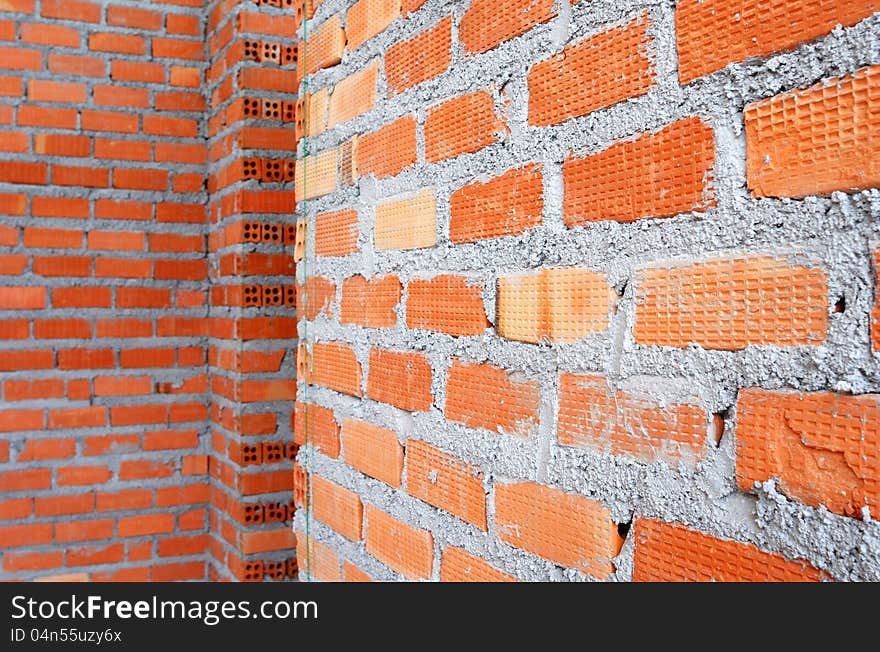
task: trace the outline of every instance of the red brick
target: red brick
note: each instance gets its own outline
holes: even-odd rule
[[[314,517],[349,539],[358,542],[362,537],[363,508],[360,499],[357,494],[317,475],[312,475],[311,479],[312,495],[312,508]]]
[[[3,569],[8,572],[30,571],[51,569],[62,566],[64,558],[63,552],[59,551],[51,551],[49,552],[9,553],[3,554]]]
[[[174,515],[170,514],[155,514],[120,517],[118,525],[118,535],[121,537],[127,537],[140,536],[170,533],[174,531]]]
[[[790,561],[779,555],[761,551],[753,545],[720,539],[676,524],[671,524],[640,517],[636,519],[634,529],[635,548],[633,574],[633,580],[639,582],[682,582],[686,581],[755,582],[783,581],[789,582],[818,581],[824,577],[821,572],[802,561]]]
[[[473,428],[479,428],[526,437],[530,436],[539,421],[540,393],[537,381],[515,380],[506,370],[487,364],[473,364],[454,359],[447,375],[445,414],[447,418]]]
[[[679,75],[683,83],[724,68],[727,64],[790,49],[799,44],[829,33],[836,25],[851,26],[878,10],[878,4],[870,0],[833,0],[825,2],[801,2],[797,0],[780,0],[770,3],[753,0],[732,1],[728,0],[682,0],[677,5],[676,17]]]
[[[386,403],[407,411],[429,411],[434,397],[431,389],[432,375],[431,366],[427,358],[421,354],[396,352],[373,348],[370,353],[367,395],[374,400]]]
[[[880,435],[880,396],[873,394],[854,396],[824,392],[807,393],[771,391],[754,388],[740,390],[737,405],[737,479],[739,487],[748,492],[758,483],[778,478],[780,490],[792,499],[816,507],[822,505],[839,514],[860,518],[866,508],[874,514],[880,504]]]
[[[102,5],[95,3],[76,0],[44,0],[41,4],[41,15],[45,18],[51,18],[64,20],[68,20],[74,17],[80,22],[100,23],[101,19]]]
[[[311,365],[307,377],[309,383],[326,386],[337,391],[355,396],[362,396],[362,372],[360,364],[357,360],[354,351],[346,345],[335,343],[317,343],[312,346],[311,359]]]
[[[754,195],[765,197],[804,197],[809,195],[828,194],[835,190],[850,191],[880,186],[880,167],[876,163],[880,147],[870,136],[880,125],[876,108],[880,91],[880,65],[861,70],[850,76],[829,79],[812,87],[783,94],[745,106],[747,172],[748,186]]]
[[[501,5],[496,0],[474,0],[462,17],[459,34],[466,53],[475,53],[484,52],[493,48],[502,42],[523,34],[534,26],[547,21],[555,15],[554,0],[508,0]]]
[[[447,546],[443,552],[440,569],[440,582],[515,582],[515,578],[498,570],[484,560],[469,553],[463,549],[453,546]]]
[[[567,47],[562,52],[532,66],[528,74],[529,98],[529,123],[534,126],[547,126],[563,122],[569,118],[582,116],[632,97],[644,95],[656,82],[648,48],[651,43],[646,31],[651,22],[646,13],[624,26],[613,28]]]
[[[435,77],[446,71],[451,64],[452,24],[452,17],[448,17],[433,27],[424,31],[408,40],[397,43],[388,48],[385,55],[385,73],[390,94],[397,94]]]
[[[52,473],[50,469],[41,469],[8,470],[0,472],[0,491],[9,492],[28,491],[50,489],[52,485]],[[27,429],[27,424],[23,424],[22,430]],[[0,427],[0,431],[7,432],[8,430]],[[0,420],[2,417],[4,413],[0,413]]]
[[[404,116],[373,132],[358,137],[356,153],[358,174],[362,176],[372,175],[378,178],[395,176],[407,168],[417,163],[417,122],[412,116]],[[318,255],[331,255],[318,252]]]
[[[46,307],[46,288],[40,287],[29,287],[18,286],[14,287],[0,287],[0,309],[5,310],[24,310],[41,309]]]
[[[20,184],[46,184],[48,179],[48,169],[46,163],[36,163],[14,162],[7,161],[5,162],[0,162],[0,177],[5,183]]]
[[[408,438],[406,447],[407,469],[406,488],[409,494],[434,506],[446,511],[483,530],[487,530],[486,501],[486,492],[483,486],[483,476],[476,468],[449,454],[423,441]]]
[[[512,170],[489,181],[473,183],[454,192],[451,197],[450,239],[454,242],[473,242],[483,239],[520,234],[542,223],[543,199],[543,179],[540,165],[534,164],[521,168]]]
[[[105,77],[106,62],[103,59],[96,57],[50,53],[48,59],[48,68],[50,72],[62,75],[71,75],[91,77]],[[40,25],[41,29],[47,27],[46,25]]]
[[[81,32],[71,27],[49,24],[25,23],[21,23],[20,28],[20,33],[22,42],[31,43],[36,43],[44,45],[53,45],[61,47],[79,48],[81,41]]]
[[[427,579],[431,576],[434,558],[433,549],[433,538],[430,532],[412,527],[370,505],[365,508],[366,526],[366,550],[380,561],[410,580]]]
[[[344,324],[357,324],[368,327],[379,328],[390,328],[396,325],[397,317],[395,310],[399,304],[402,294],[402,287],[397,275],[390,274],[382,277],[377,277],[369,280],[359,275],[346,279],[342,286],[340,312],[340,321]]]
[[[499,538],[512,545],[569,568],[573,568],[599,579],[604,579],[615,570],[611,560],[619,553],[623,542],[616,525],[611,519],[609,510],[596,501],[581,496],[565,493],[557,489],[528,482],[514,484],[495,484],[495,515]]]
[[[42,69],[43,65],[43,53],[39,50],[26,49],[20,48],[0,47],[0,59],[3,70],[32,70],[37,71]]]
[[[31,524],[6,526],[0,527],[0,548],[8,548],[46,544],[52,542],[52,523],[45,523],[43,524]]]
[[[94,51],[109,52],[128,54],[145,54],[146,49],[144,36],[137,35],[114,33],[92,33],[89,35],[88,44],[89,49]]]
[[[89,513],[95,510],[95,494],[91,493],[68,495],[70,496],[47,496],[35,498],[35,515],[39,517]]]
[[[107,10],[107,24],[138,29],[149,30],[159,30],[162,28],[163,16],[161,13],[138,8],[110,5]]]
[[[492,97],[486,91],[479,91],[453,99],[427,111],[425,122],[425,156],[427,162],[435,162],[467,153],[476,152],[496,142],[499,132],[506,130],[503,122],[496,116]]]
[[[120,543],[103,546],[89,546],[77,548],[71,548],[67,550],[66,559],[68,566],[86,566],[118,563],[124,560],[124,545]]]
[[[390,26],[401,13],[401,0],[358,0],[348,11],[346,15],[346,32],[348,49],[352,51]]]
[[[113,474],[108,467],[100,465],[87,466],[65,467],[56,469],[56,481],[58,486],[80,486],[100,484],[104,483],[111,479]]]
[[[28,89],[28,98],[30,101],[51,102],[57,102],[75,104],[85,104],[87,91],[85,84],[69,82],[62,82],[47,80],[32,79],[28,81],[27,85]]]
[[[472,336],[481,335],[490,324],[486,316],[482,296],[482,286],[466,277],[453,275],[441,275],[428,280],[415,279],[409,282],[406,312],[407,327],[411,329],[424,329],[456,336]]]
[[[635,282],[636,301],[634,335],[637,344],[683,347],[693,343],[708,349],[738,350],[750,345],[772,344],[779,346],[818,345],[824,341],[827,328],[827,292],[825,271],[817,268],[791,264],[785,259],[762,256],[751,258],[721,258],[688,265],[672,264],[668,267],[654,267],[638,272]]]
[[[557,420],[557,435],[559,444],[593,449],[617,455],[623,455],[647,462],[663,459],[673,463],[682,460],[691,462],[702,459],[705,455],[710,434],[718,436],[708,414],[694,400],[683,402],[667,402],[662,406],[652,399],[649,391],[637,393],[611,388],[607,379],[600,376],[581,376],[563,373],[560,378],[559,409]]]
[[[404,461],[404,450],[394,432],[362,421],[348,419],[343,422],[343,448],[345,462],[362,473],[395,487],[400,487]]]
[[[332,410],[316,405],[297,402],[292,420],[294,440],[297,444],[304,445],[309,442],[318,450],[324,454],[334,458],[338,457],[340,448],[339,437],[339,426]]]
[[[73,457],[75,453],[76,445],[75,439],[49,438],[31,439],[25,442],[24,447],[17,457],[18,462],[53,459],[63,459]],[[44,398],[49,398],[63,396],[63,380],[56,381],[18,381],[31,384],[29,394],[33,389],[33,383],[39,383],[43,385],[47,383],[53,383],[47,390],[42,389],[36,393],[43,395]],[[8,381],[6,387],[7,399],[10,390]]]

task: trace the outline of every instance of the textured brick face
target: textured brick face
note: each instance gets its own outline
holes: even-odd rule
[[[459,30],[459,37],[466,53],[475,53],[487,51],[504,41],[524,33],[535,25],[546,21],[555,15],[554,8],[554,0],[509,0],[501,4],[492,0],[474,0],[464,14]]]
[[[407,315],[407,327],[413,329],[423,329],[441,332],[456,336],[480,335],[489,324],[485,314],[482,297],[482,287],[470,281],[465,277],[453,275],[441,275],[429,280],[413,280],[408,284]]]
[[[665,523],[645,518],[637,518],[635,524],[635,551],[633,577],[634,581],[667,582],[701,581],[738,582],[799,582],[820,580],[823,574],[804,562],[789,561],[780,555],[772,554],[760,550],[753,545],[720,539],[674,524]]]
[[[774,0],[767,2],[760,0],[683,0],[677,4],[676,21],[680,76],[682,82],[686,83],[698,77],[724,68],[727,64],[790,49],[797,45],[828,33],[838,24],[850,26],[880,10],[880,4],[872,0]]]
[[[433,398],[431,387],[432,372],[430,364],[425,356],[419,354],[390,351],[375,348],[370,352],[368,387],[367,393],[370,398],[410,411],[429,411]]]
[[[575,226],[603,220],[630,221],[645,217],[669,217],[684,212],[705,209],[714,205],[710,176],[714,165],[714,142],[712,130],[698,118],[690,118],[674,123],[655,134],[643,135],[633,141],[613,145],[604,151],[585,158],[572,158],[566,161],[563,171],[565,187],[565,224]]]
[[[487,530],[486,507],[486,497],[481,474],[478,470],[447,453],[422,441],[409,439],[407,443],[406,451],[407,463],[407,476],[406,487],[409,494],[439,508],[444,510],[483,530]]]
[[[425,190],[410,198],[388,200],[378,204],[375,213],[375,245],[377,250],[406,249],[415,249],[433,247],[437,240],[436,200],[433,191]]]
[[[529,98],[529,124],[536,126],[545,126],[560,123],[569,118],[582,116],[598,109],[610,106],[625,99],[645,94],[654,84],[654,72],[647,50],[648,43],[647,28],[650,22],[645,15],[626,25],[612,29],[565,48],[561,53],[532,67],[528,74]]]
[[[878,159],[880,139],[876,136],[880,123],[880,65],[859,71],[851,76],[830,79],[816,86],[800,91],[792,91],[745,107],[748,185],[757,196],[796,197],[829,193],[836,190],[849,191],[877,186],[880,181],[880,165]]]
[[[297,402],[295,408],[294,440],[297,444],[304,445],[308,442],[315,446],[317,450],[331,457],[338,457],[340,448],[339,441],[339,427],[332,410],[319,406]]]
[[[565,566],[578,569],[598,579],[603,579],[613,571],[611,559],[618,554],[622,542],[608,510],[598,503],[583,497],[565,493],[556,489],[527,482],[515,484],[496,484],[495,513],[499,536],[503,541]]]
[[[356,396],[361,396],[362,371],[353,350],[345,345],[333,343],[318,343],[312,347],[310,369],[307,373],[310,382],[319,385],[323,385],[340,392]]]
[[[400,302],[402,294],[402,286],[397,276],[389,275],[368,280],[362,276],[358,275],[345,280],[342,286],[340,321],[344,324],[356,324],[376,328],[391,328],[398,322],[395,310]]]
[[[346,24],[347,46],[349,50],[354,50],[371,38],[386,29],[401,13],[401,0],[360,0],[347,11]]]
[[[563,374],[560,379],[557,437],[560,444],[588,448],[650,462],[658,459],[675,460],[698,460],[703,457],[708,443],[709,417],[698,405],[686,403],[661,407],[649,398],[643,398],[624,391],[611,390],[605,377]]]
[[[363,512],[362,504],[357,494],[317,475],[312,475],[312,503],[315,517],[349,539],[357,541],[361,539]]]
[[[364,422],[353,420],[346,420],[343,424],[343,435],[344,457],[347,464],[367,475],[395,487],[400,487],[404,461],[404,451],[394,432]]]
[[[373,175],[377,178],[394,176],[417,162],[417,122],[412,116],[405,116],[373,132],[363,135],[358,139],[357,152],[358,173],[363,176]]]
[[[447,376],[445,413],[447,418],[473,428],[481,428],[495,432],[503,432],[528,438],[537,423],[540,398],[538,383],[532,381],[516,380],[504,370],[487,364],[475,364],[454,360]]]
[[[709,349],[736,350],[750,345],[771,344],[782,346],[817,345],[824,341],[827,327],[827,290],[823,270],[790,264],[780,258],[760,257],[709,261],[689,266],[646,269],[636,279],[636,310],[635,339],[639,344],[681,347],[694,343]]]
[[[366,520],[366,548],[368,552],[397,572],[412,580],[428,578],[432,572],[433,558],[433,538],[430,532],[412,527],[394,518],[371,505],[367,505],[365,510]]]
[[[876,352],[880,351],[880,248],[873,250],[873,266],[875,282],[875,292],[874,307],[871,314],[871,329],[872,349]]]
[[[344,210],[335,212],[322,214],[316,219],[315,248],[316,256],[344,256],[356,252],[358,239],[357,224],[357,212],[352,210]]]
[[[401,93],[446,71],[451,63],[451,43],[452,17],[440,21],[437,25],[408,40],[395,44],[388,49],[385,56],[385,72],[390,92],[394,94]]]
[[[540,165],[532,165],[513,170],[484,183],[479,182],[463,187],[452,194],[451,199],[450,239],[454,242],[473,242],[478,240],[522,233],[541,224],[543,205],[543,181]]]
[[[513,577],[502,572],[491,566],[488,562],[475,556],[460,548],[453,546],[447,546],[443,552],[440,570],[440,582],[508,582],[517,581]]]
[[[502,337],[533,343],[547,340],[557,342],[573,342],[602,331],[606,328],[613,298],[613,292],[603,275],[587,269],[573,268],[550,268],[536,273],[518,274],[500,278],[498,282],[498,332]]]
[[[378,70],[378,64],[374,62],[362,70],[351,75],[335,85],[330,97],[328,127],[332,128],[339,124],[346,122],[368,111],[375,105]]]
[[[810,393],[782,392],[749,389],[740,391],[737,407],[737,482],[744,491],[751,491],[756,484],[778,477],[781,491],[794,500],[816,507],[823,505],[834,512],[848,516],[861,517],[863,507],[875,513],[880,503],[880,395],[850,396],[825,392]]]
[[[434,162],[453,157],[466,153],[476,152],[496,142],[498,132],[504,128],[502,123],[496,116],[491,95],[484,91],[479,91],[449,101],[428,111],[425,121],[425,154],[427,161]]]

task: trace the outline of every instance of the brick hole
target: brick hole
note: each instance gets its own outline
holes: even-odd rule
[[[262,167],[260,159],[254,158],[249,158],[245,159],[242,159],[241,166],[242,164],[242,175],[244,179],[258,179],[261,175],[261,169]]]
[[[296,106],[297,103],[294,101],[284,101],[282,104],[282,121],[286,123],[291,122],[295,122],[297,113]]]
[[[241,465],[246,466],[260,464],[261,462],[261,449],[259,445],[243,445],[241,448]]]
[[[287,159],[283,161],[283,172],[282,176],[284,182],[293,182],[295,179],[295,160],[291,159]]]
[[[265,575],[275,581],[281,581],[285,579],[287,572],[285,561],[265,562]]]
[[[262,561],[256,561],[252,562],[246,562],[244,569],[244,580],[247,581],[257,582],[262,581],[264,574],[264,567]]]
[[[263,102],[263,118],[269,120],[281,120],[281,101],[265,99]]]
[[[280,64],[281,60],[281,45],[276,42],[265,41],[262,43],[261,56],[263,61],[268,61]]]
[[[286,45],[283,47],[282,58],[282,65],[296,66],[298,63],[298,59],[299,49],[298,45]]]
[[[257,119],[261,117],[262,105],[262,99],[244,98],[243,103],[243,112],[246,117],[254,118]]]
[[[263,305],[268,307],[281,306],[283,303],[282,287],[278,285],[263,286]]]
[[[844,296],[840,296],[836,301],[834,307],[834,313],[844,313],[846,309],[846,300]]]
[[[262,296],[261,287],[258,285],[246,285],[242,287],[242,294],[244,307],[258,307],[262,305]]]
[[[286,446],[286,450],[285,457],[291,461],[295,461],[299,448],[297,444],[293,442],[288,442]]]
[[[281,227],[278,223],[266,222],[262,224],[262,229],[261,238],[263,242],[277,244],[281,243]]]
[[[265,522],[269,523],[274,522],[283,522],[287,520],[287,507],[286,503],[280,502],[270,502],[265,504],[264,508],[265,512]]]
[[[266,464],[273,464],[281,462],[284,458],[284,443],[280,442],[266,442],[262,444],[263,452],[263,462]]]
[[[296,224],[285,224],[284,227],[283,243],[286,245],[290,245],[295,244],[296,240]]]
[[[259,243],[262,239],[262,230],[260,222],[256,221],[248,221],[243,223],[243,241],[248,242]]]
[[[712,429],[711,434],[716,447],[716,448],[720,446],[725,430],[725,421],[729,414],[729,410],[725,410],[713,414],[712,423]]]
[[[295,136],[296,140],[300,140],[304,135],[305,120],[304,111],[305,104],[303,98],[301,98],[296,101],[295,114]]]
[[[283,179],[283,161],[267,159],[263,161],[263,180],[267,182],[281,182]]]
[[[284,294],[284,305],[290,307],[296,307],[296,286],[284,286],[283,290]]]
[[[261,58],[261,42],[257,40],[244,40],[244,59],[253,61],[260,62]]]
[[[298,574],[298,563],[296,558],[288,558],[286,561],[286,566],[287,574],[288,578],[296,578]]]
[[[245,524],[260,524],[264,522],[264,516],[263,505],[256,503],[258,504],[245,504],[244,509],[243,520]]]

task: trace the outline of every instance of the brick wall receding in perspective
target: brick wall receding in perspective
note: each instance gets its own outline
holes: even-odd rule
[[[304,219],[305,259],[298,271],[306,291],[306,309],[299,313],[297,428],[296,514],[301,580],[880,580],[880,296],[880,170],[877,133],[880,91],[880,3],[868,1],[762,0],[323,0],[305,29],[304,134],[296,169],[298,217]]]
[[[277,581],[282,580],[880,580],[880,139],[880,2],[862,0],[0,0],[0,579]]]

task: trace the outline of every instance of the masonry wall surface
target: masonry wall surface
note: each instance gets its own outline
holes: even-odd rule
[[[877,112],[880,105],[880,6],[872,2],[687,0],[489,1],[324,0],[304,27],[305,137],[298,148],[297,213],[306,223],[306,257],[298,270],[306,290],[298,354],[296,502],[301,580],[441,580],[880,579],[880,396],[877,291],[878,227]]]
[[[293,210],[292,163],[285,177],[243,173],[242,158],[258,156],[279,161],[296,146],[295,120],[270,117],[263,109],[269,99],[296,108],[296,56],[281,58],[282,43],[293,46],[301,16],[293,2],[6,0],[0,3],[0,339],[0,549],[3,579],[140,580],[289,579],[297,573],[291,528],[293,359],[295,292],[284,292],[294,270],[281,233]],[[260,301],[242,299],[256,286]]]

